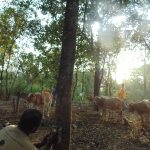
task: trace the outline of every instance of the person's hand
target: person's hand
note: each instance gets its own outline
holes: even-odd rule
[[[50,134],[46,134],[48,135],[45,135],[41,143],[43,143],[43,145],[47,144],[48,140],[49,142]]]
[[[54,144],[56,144],[58,141],[58,133],[56,132],[51,132],[53,133],[49,134],[49,141],[47,142]]]
[[[33,145],[37,147],[35,148],[39,148],[47,144],[49,140],[50,134],[48,134],[44,136],[43,140],[39,143],[36,143]]]
[[[57,144],[58,140],[58,133],[54,132],[53,132],[49,134],[48,141],[46,145],[46,149],[44,150],[49,150],[52,145],[55,146]]]

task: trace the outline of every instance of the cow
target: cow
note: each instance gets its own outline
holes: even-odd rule
[[[32,93],[28,94],[27,99],[28,104],[29,108],[33,108],[33,107],[37,109],[42,108],[43,114],[43,119],[44,117],[46,112],[48,117],[49,117],[50,108],[52,103],[52,94],[50,92],[46,91],[42,91],[41,93]]]
[[[102,118],[105,118],[106,120],[107,114],[110,116],[110,113],[113,114],[113,112],[117,112],[120,117],[119,116],[118,120],[122,121],[123,117],[123,110],[125,109],[125,105],[123,101],[116,97],[101,96],[101,97],[96,96],[93,98],[94,108],[95,110],[99,112],[101,109],[102,113]]]
[[[50,109],[52,104],[53,98],[52,93],[51,93],[47,91],[42,91],[42,98],[44,103],[43,110],[43,117],[44,115],[45,110],[47,113],[48,118],[49,117]]]
[[[142,125],[145,126],[149,123],[150,109],[150,100],[146,99],[142,99],[144,100],[138,102],[132,103],[130,103],[128,107],[128,111],[131,113],[137,113],[140,117]]]

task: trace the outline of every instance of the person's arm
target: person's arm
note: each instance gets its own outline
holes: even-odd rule
[[[58,140],[57,133],[49,133],[51,134],[47,134],[43,139],[42,142],[38,143],[36,143],[33,145],[37,148],[40,148],[46,145],[46,147],[50,147],[54,144],[57,143]]]
[[[37,148],[39,148],[47,144],[49,136],[51,135],[49,134],[47,134],[43,139],[41,142],[37,143],[36,143],[33,145]]]
[[[45,145],[45,144],[41,142],[42,143],[36,143],[33,145],[37,148],[39,148]]]
[[[52,145],[56,145],[56,144],[58,141],[58,133],[55,133],[51,134],[49,139],[48,140],[45,150],[49,150],[50,149]]]

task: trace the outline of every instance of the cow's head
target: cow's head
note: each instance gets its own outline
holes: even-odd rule
[[[128,105],[128,111],[130,112],[134,112],[134,107],[133,103],[132,103]]]
[[[90,95],[86,97],[88,98],[87,99],[91,102],[94,100],[94,96]]]
[[[29,101],[30,103],[35,96],[33,93],[29,93],[31,94],[28,94],[27,99],[28,103]]]

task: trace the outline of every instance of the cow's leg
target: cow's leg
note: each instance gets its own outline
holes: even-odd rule
[[[147,128],[149,124],[149,114],[147,114],[149,113],[145,114],[145,127]]]
[[[148,113],[148,127],[149,129],[150,117],[150,113]]]
[[[119,122],[121,122],[122,124],[123,118],[123,111],[121,109],[118,114],[119,114],[118,121]]]
[[[144,117],[141,113],[140,118],[141,116],[141,123],[143,127],[144,125]]]
[[[103,109],[102,112],[102,119],[103,121],[108,119],[105,118],[107,117],[106,110],[107,109]]]
[[[49,118],[50,111],[52,104],[52,102],[49,102],[47,106],[47,115]]]
[[[113,120],[114,118],[114,111],[113,110],[109,110],[108,108],[108,120]]]
[[[43,113],[41,114],[43,114],[42,118],[45,119],[45,113],[44,115],[45,111],[45,104],[42,109],[43,109]]]
[[[149,112],[147,115],[147,124],[149,124]]]
[[[50,106],[47,106],[47,116],[49,117]]]
[[[47,109],[47,116],[49,117],[50,105],[51,104],[48,104]]]
[[[29,103],[28,106],[29,109],[33,108],[33,103]]]
[[[145,122],[143,124],[145,125],[143,126],[147,128],[148,126],[148,114],[146,114],[148,113],[144,114],[143,122]]]

